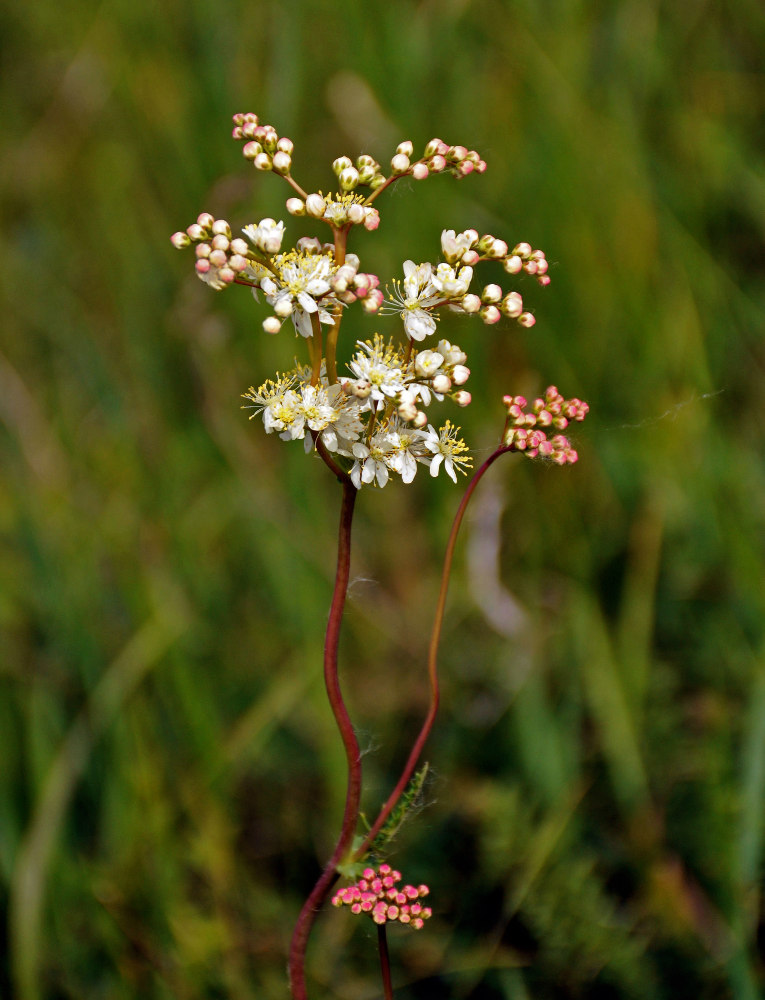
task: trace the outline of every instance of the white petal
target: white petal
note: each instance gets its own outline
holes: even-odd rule
[[[430,475],[433,477],[437,476],[441,462],[442,462],[444,457],[441,453],[437,453],[433,458],[430,464]]]

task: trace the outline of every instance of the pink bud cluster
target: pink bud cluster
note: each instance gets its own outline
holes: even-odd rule
[[[345,263],[339,267],[330,280],[330,284],[338,299],[345,304],[349,305],[358,300],[362,301],[362,306],[367,313],[377,312],[384,300],[383,294],[379,289],[380,281],[378,276],[372,273],[358,272],[359,259],[355,255],[347,254]]]
[[[253,113],[238,113],[233,116],[234,127],[232,133],[233,139],[245,142],[242,152],[246,159],[251,160],[256,168],[263,171],[273,171],[284,176],[290,174],[294,143],[286,137],[280,137],[272,125],[261,125],[257,115]]]
[[[549,386],[542,397],[536,398],[530,405],[525,397],[506,395],[503,400],[508,412],[508,417],[502,443],[513,450],[520,451],[530,458],[538,457],[550,460],[559,465],[572,464],[578,460],[578,456],[567,437],[559,433],[548,439],[546,431],[541,428],[551,428],[557,431],[564,430],[572,420],[582,422],[589,411],[588,404],[577,398],[567,400],[560,394],[555,386]]]
[[[458,178],[468,176],[471,172],[483,173],[486,169],[486,163],[475,150],[470,150],[462,145],[449,145],[438,138],[433,138],[426,145],[422,161],[429,172],[438,173],[448,170],[454,176]],[[420,178],[415,174],[416,180],[428,175],[424,172]]]
[[[422,906],[419,900],[428,895],[430,890],[425,884],[417,887],[408,884],[399,889],[396,884],[401,881],[403,875],[386,864],[381,864],[377,870],[370,868],[365,869],[362,877],[357,883],[339,890],[332,899],[332,904],[336,907],[348,905],[353,913],[369,913],[375,923],[382,925],[389,921],[396,921],[419,930],[432,913],[431,908]]]
[[[208,284],[219,290],[234,282],[238,274],[246,270],[249,265],[248,259],[249,247],[246,241],[240,238],[232,238],[231,227],[226,220],[216,219],[209,213],[202,213],[194,224],[190,225],[185,232],[176,232],[171,237],[171,241],[176,248],[182,249],[195,243],[196,262],[195,267],[197,275]]]

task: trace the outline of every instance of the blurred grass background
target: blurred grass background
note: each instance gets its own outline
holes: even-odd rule
[[[0,428],[4,467],[0,487],[0,824],[1,996],[23,999],[284,998],[286,951],[293,921],[337,833],[344,785],[342,753],[323,698],[319,660],[332,576],[338,490],[319,464],[246,422],[238,394],[291,362],[292,337],[265,338],[247,293],[212,294],[167,239],[205,209],[239,224],[282,213],[286,184],[253,171],[229,137],[231,113],[252,110],[297,142],[293,173],[308,190],[329,186],[331,159],[368,150],[384,162],[404,137],[419,147],[433,135],[479,149],[490,165],[485,176],[399,187],[382,203],[382,228],[356,241],[365,268],[392,277],[404,258],[434,259],[441,229],[470,227],[544,248],[553,264],[551,287],[523,286],[539,322],[532,332],[445,319],[441,331],[469,351],[474,405],[459,416],[480,457],[497,440],[504,391],[536,392],[550,382],[591,402],[591,416],[578,433],[581,464],[559,472],[508,459],[483,486],[461,545],[441,654],[445,706],[427,754],[433,765],[424,811],[400,834],[392,860],[413,881],[431,883],[435,917],[424,933],[393,935],[394,980],[401,996],[523,1000],[674,998],[756,1000],[764,986],[762,901],[765,747],[763,394],[765,14],[756,0],[479,2],[148,2],[57,3],[3,5]],[[354,582],[342,648],[344,679],[364,747],[368,812],[385,797],[424,708],[423,662],[443,543],[458,496],[450,483],[420,475],[413,487],[363,493],[355,526]],[[321,917],[308,961],[315,995],[358,999],[380,995],[371,928],[334,911]],[[357,313],[353,336],[388,327]]]

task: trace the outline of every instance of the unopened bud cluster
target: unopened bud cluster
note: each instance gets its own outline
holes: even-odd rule
[[[257,115],[250,113],[240,113],[233,116],[234,126],[232,134],[234,139],[244,141],[243,154],[259,171],[273,171],[284,176],[290,175],[294,145],[290,139],[280,136],[272,125],[261,125]]]
[[[525,397],[506,395],[503,400],[508,412],[507,424],[503,438],[503,445],[524,454],[528,457],[547,459],[559,465],[572,464],[578,460],[578,455],[565,435],[558,433],[548,438],[547,431],[563,431],[571,421],[583,422],[589,410],[588,404],[577,398],[565,399],[554,386],[549,386],[542,397],[538,397],[529,404]]]
[[[219,290],[233,283],[239,274],[247,271],[249,265],[248,258],[249,247],[245,240],[233,237],[231,227],[226,220],[216,219],[209,213],[201,213],[196,222],[188,227],[185,232],[177,232],[170,238],[173,244],[178,250],[194,244],[196,259],[195,269],[198,276],[212,287]]]
[[[339,890],[331,900],[335,907],[348,906],[354,914],[368,913],[375,923],[381,925],[391,921],[407,925],[415,929],[421,929],[432,913],[430,908],[422,905],[420,901],[430,893],[427,885],[415,887],[411,885],[397,886],[403,875],[386,864],[381,864],[377,870],[370,868],[365,869],[362,878],[355,884]]]
[[[480,262],[494,260],[501,262],[506,274],[514,275],[522,272],[535,277],[538,283],[544,287],[549,284],[548,263],[542,250],[533,250],[528,243],[518,243],[511,251],[506,242],[489,234],[482,236],[473,228],[458,234],[453,230],[444,230],[441,239],[442,252],[447,262],[455,268],[460,265],[471,269]],[[468,314],[478,314],[483,322],[488,325],[496,323],[504,316],[515,320],[523,327],[530,328],[536,323],[535,318],[531,312],[525,310],[522,297],[517,291],[505,293],[499,284],[486,284],[480,293],[469,292],[456,306]]]

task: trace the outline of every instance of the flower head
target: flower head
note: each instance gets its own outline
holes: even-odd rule
[[[341,889],[332,897],[332,903],[335,907],[348,906],[354,914],[368,913],[376,924],[380,925],[395,921],[420,930],[432,914],[431,907],[423,906],[420,900],[429,895],[430,890],[427,885],[397,887],[403,876],[386,864],[381,864],[377,870],[370,868],[365,869],[362,877],[357,883]]]
[[[523,452],[527,457],[547,459],[559,465],[576,463],[578,454],[567,437],[559,433],[548,439],[545,428],[557,431],[564,430],[572,419],[579,422],[584,420],[589,410],[588,404],[577,398],[566,400],[553,385],[546,389],[544,396],[536,399],[530,405],[523,396],[504,396],[504,401],[508,415],[502,443],[511,450]]]

